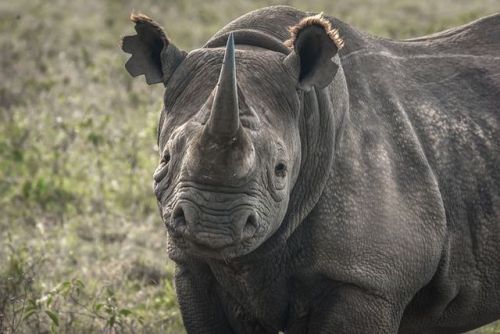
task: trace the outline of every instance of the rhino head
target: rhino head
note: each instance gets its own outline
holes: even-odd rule
[[[134,76],[144,74],[148,84],[162,82],[165,86],[164,104],[158,129],[159,163],[154,174],[154,188],[161,214],[169,233],[169,251],[171,257],[184,254],[228,260],[248,254],[261,245],[282,227],[286,216],[299,217],[309,207],[306,188],[312,177],[306,173],[315,173],[316,166],[306,166],[304,148],[322,143],[303,143],[308,126],[303,124],[308,115],[304,115],[304,97],[314,87],[321,89],[331,83],[339,66],[334,62],[339,46],[332,37],[332,31],[319,24],[305,24],[294,32],[289,49],[285,47],[283,52],[237,43],[232,33],[225,36],[225,46],[198,49],[187,53],[174,46],[155,22],[143,15],[132,15],[137,35],[124,37],[122,49],[132,55],[125,67]],[[320,163],[323,175],[331,160],[331,147],[324,157],[315,157],[329,161]],[[333,134],[326,134],[327,141],[332,142]],[[332,123],[329,116],[325,122]],[[320,189],[322,184],[314,185]]]

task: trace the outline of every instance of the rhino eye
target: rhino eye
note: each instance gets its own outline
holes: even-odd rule
[[[279,177],[285,177],[286,175],[286,165],[283,163],[278,163],[275,167],[275,175]]]
[[[171,157],[169,153],[167,152],[163,157],[161,161],[161,162],[166,164],[170,161]]]

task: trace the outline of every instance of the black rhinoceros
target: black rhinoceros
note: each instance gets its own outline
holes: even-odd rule
[[[372,37],[336,19],[280,6],[256,10],[233,21],[213,36],[202,48],[186,53],[173,45],[158,24],[143,15],[132,15],[137,35],[124,37],[122,50],[133,55],[125,66],[133,77],[144,73],[147,83],[163,83],[166,88],[159,126],[160,163],[154,174],[154,189],[169,236],[168,254],[176,263],[175,285],[186,331],[192,333],[454,333],[469,330],[500,318],[500,15],[491,16],[457,28],[426,37],[402,41]]]

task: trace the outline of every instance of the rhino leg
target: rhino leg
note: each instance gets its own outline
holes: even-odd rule
[[[175,282],[175,287],[179,302],[183,320],[187,333],[222,334],[229,334],[233,333],[225,317],[223,309],[213,287],[214,282],[212,276],[203,268],[199,266],[185,266],[179,265],[176,267]]]
[[[373,295],[366,292],[353,285],[344,285],[336,290],[312,310],[309,320],[309,327],[307,333],[347,333],[351,334],[358,333],[370,333],[375,334],[388,333],[398,333],[398,330],[402,315],[402,307],[391,301],[385,298]]]

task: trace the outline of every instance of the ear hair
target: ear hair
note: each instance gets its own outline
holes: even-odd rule
[[[146,15],[141,13],[131,13],[130,16],[130,20],[135,23],[138,24],[145,23],[150,25],[150,27],[154,29],[158,34],[161,38],[165,45],[168,45],[169,43],[164,31],[158,23],[157,23],[152,19]]]
[[[321,13],[316,15],[303,18],[299,23],[289,28],[291,37],[284,44],[292,50],[285,59],[283,63],[286,69],[297,82],[299,88],[305,91],[310,90],[313,86],[319,89],[323,88],[330,84],[338,71],[339,65],[334,59],[344,42],[340,36],[338,30],[333,28],[329,20]]]
[[[291,37],[283,43],[285,46],[293,49],[298,36],[303,29],[309,26],[313,26],[314,25],[323,28],[332,41],[333,41],[339,50],[344,46],[344,40],[340,36],[338,29],[333,28],[331,22],[324,17],[322,12],[318,14],[313,16],[309,16],[304,18],[297,24],[288,28],[289,33],[290,31]]]

